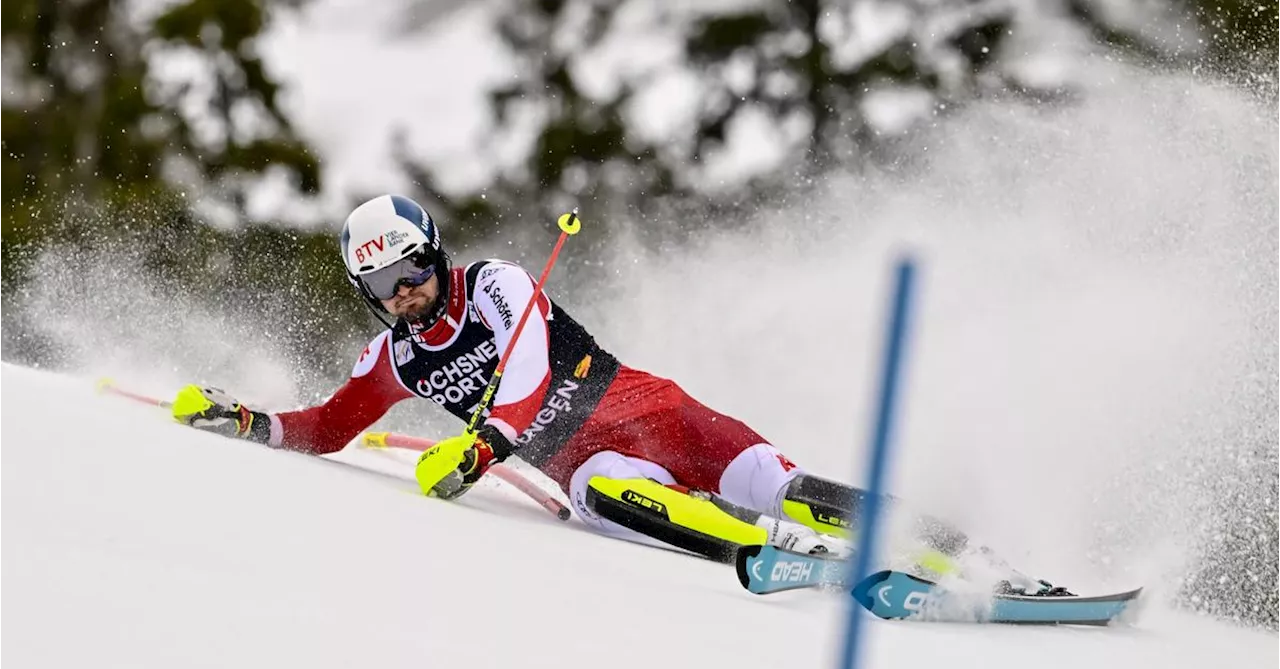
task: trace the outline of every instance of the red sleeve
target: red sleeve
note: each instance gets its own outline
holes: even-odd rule
[[[362,431],[378,420],[396,403],[413,395],[401,385],[395,374],[389,354],[389,332],[383,332],[362,353],[350,379],[321,405],[301,410],[276,414],[281,430],[278,446],[318,455],[340,451]]]

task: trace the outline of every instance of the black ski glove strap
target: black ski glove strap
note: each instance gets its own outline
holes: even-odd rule
[[[241,411],[248,415],[241,419],[248,420],[247,430],[243,432],[243,438],[263,444],[268,444],[271,434],[271,418],[269,414],[261,412],[252,411],[242,408]]]
[[[507,438],[495,427],[486,423],[480,427],[477,431],[478,436],[485,441],[493,451],[495,462],[503,462],[514,453],[515,448]]]

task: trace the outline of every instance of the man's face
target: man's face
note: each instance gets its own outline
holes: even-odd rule
[[[439,276],[433,275],[424,283],[415,287],[400,285],[397,289],[396,295],[389,299],[381,300],[382,307],[389,313],[397,317],[412,321],[424,317],[434,306],[439,296]]]

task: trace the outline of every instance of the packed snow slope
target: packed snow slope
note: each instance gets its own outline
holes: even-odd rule
[[[562,524],[518,493],[489,480],[454,504],[416,495],[409,455],[348,450],[327,460],[220,438],[170,423],[160,410],[96,394],[92,381],[5,364],[3,368],[3,664],[14,667],[445,667],[671,667],[675,666],[832,667],[847,602],[842,597],[805,591],[758,598],[741,590],[730,568],[678,554],[601,538],[584,530],[577,520]],[[1053,629],[871,622],[867,667],[1091,668],[1102,667],[1275,667],[1277,637],[1151,606],[1133,628]]]

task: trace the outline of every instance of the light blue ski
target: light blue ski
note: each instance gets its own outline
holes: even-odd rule
[[[1094,597],[1074,596],[996,595],[945,591],[932,582],[899,571],[881,571],[866,578],[854,587],[851,594],[859,604],[880,618],[920,621],[1028,624],[1062,624],[1107,625],[1127,611],[1138,599],[1142,589]],[[740,582],[752,593],[765,594],[794,589],[825,586],[842,587],[847,575],[847,564],[844,560],[792,553],[767,546],[752,546],[739,549],[736,562]]]
[[[852,593],[856,601],[879,617],[889,619],[915,619],[935,621],[962,621],[1021,624],[1060,624],[1107,625],[1129,609],[1141,593],[1141,588],[1130,591],[1094,597],[1073,596],[993,595],[942,591],[932,582],[897,571],[881,571],[866,578],[855,587]]]
[[[766,594],[788,590],[829,585],[839,585],[843,582],[848,565],[843,560],[824,558],[780,550],[770,546],[743,546],[737,553],[736,562],[738,577],[743,586],[754,594]]]

